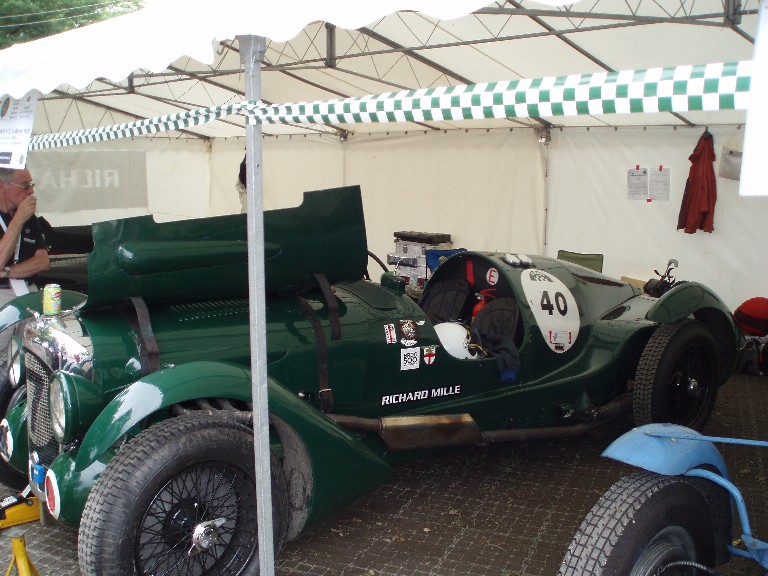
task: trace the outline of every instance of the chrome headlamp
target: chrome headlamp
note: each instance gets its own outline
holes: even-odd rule
[[[60,444],[67,444],[73,441],[87,426],[96,416],[98,412],[100,393],[91,381],[72,373],[61,371],[56,371],[50,376],[49,409],[52,431],[55,438]]]
[[[66,389],[66,384],[60,373],[54,373],[50,381],[49,404],[49,408],[53,433],[56,439],[61,443],[66,443],[67,433],[67,421],[72,419],[67,417],[68,407],[71,408],[70,395],[70,390]]]

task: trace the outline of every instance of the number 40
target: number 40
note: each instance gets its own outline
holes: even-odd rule
[[[566,297],[560,292],[555,292],[554,297],[554,306],[553,304],[548,291],[544,290],[542,294],[540,305],[542,310],[546,311],[549,315],[553,315],[555,308],[561,316],[566,316],[568,309]]]

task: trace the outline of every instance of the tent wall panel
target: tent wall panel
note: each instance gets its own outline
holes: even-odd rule
[[[530,130],[490,132],[429,133],[424,135],[354,137],[345,144],[345,182],[362,184],[367,221],[369,248],[380,256],[393,249],[393,232],[403,230],[450,233],[455,246],[477,249],[538,253],[543,247],[544,198],[541,160],[538,143]]]
[[[266,209],[290,207],[301,203],[303,191],[339,186],[343,184],[343,148],[337,139],[328,139],[315,136],[307,136],[287,137],[265,138],[263,151],[264,203]],[[214,139],[212,149],[211,176],[211,214],[229,214],[242,210],[236,187],[240,163],[244,159],[244,139]]]
[[[624,275],[647,280],[671,258],[679,260],[678,278],[699,281],[710,287],[733,309],[749,297],[763,295],[768,291],[768,270],[761,247],[765,241],[764,231],[768,217],[768,198],[746,198],[738,196],[738,181],[717,177],[718,197],[715,210],[714,232],[689,234],[675,230],[690,165],[689,158],[702,132],[702,128],[679,128],[675,130],[667,127],[654,129],[575,129],[553,132],[550,161],[548,234],[547,253],[552,256],[560,249],[604,253],[604,273],[617,277]],[[670,201],[629,200],[627,192],[627,170],[638,165],[654,170],[661,165],[671,169]],[[732,140],[740,141],[743,133],[735,127],[713,127],[717,174],[723,145]]]
[[[212,140],[211,150],[210,173],[210,183],[211,187],[209,211],[210,215],[222,215],[236,213],[241,211],[241,205],[236,188],[240,164],[244,158],[245,150],[245,138],[239,138],[225,139],[221,138]]]
[[[768,203],[765,197],[738,197],[738,181],[719,178],[714,233],[687,234],[674,230],[690,165],[688,158],[703,129],[667,128],[569,129],[553,132],[546,184],[540,147],[531,130],[351,136],[346,143],[319,137],[266,138],[264,149],[265,208],[296,206],[305,190],[352,184],[361,184],[368,225],[369,248],[382,257],[393,248],[393,231],[404,230],[451,233],[456,247],[554,255],[558,249],[605,254],[605,274],[648,279],[672,257],[680,261],[679,277],[703,282],[713,288],[733,310],[748,297],[766,295],[768,272],[761,257]],[[75,148],[79,151],[143,151],[146,155],[148,205],[145,209],[56,212],[41,201],[38,212],[56,225],[82,224],[105,219],[149,213],[162,220],[232,213],[241,210],[235,186],[244,143],[242,139],[216,139],[211,142],[139,138]],[[662,165],[671,169],[670,201],[645,202],[627,198],[626,172],[637,165],[652,168]],[[710,127],[715,138],[716,172],[723,145],[743,136],[737,127]],[[44,169],[63,151],[33,151],[28,162],[38,182]],[[548,197],[545,217],[545,184]]]
[[[352,136],[347,142],[329,141],[319,137],[264,139],[264,200],[266,209],[297,205],[303,191],[358,183],[362,187],[367,224],[369,248],[382,258],[394,249],[393,232],[403,230],[451,233],[455,245],[480,249],[538,253],[542,252],[544,230],[543,169],[538,144],[531,130],[443,133]],[[242,141],[227,140],[213,144],[212,179],[212,213],[225,213],[240,210],[234,185],[242,155]]]

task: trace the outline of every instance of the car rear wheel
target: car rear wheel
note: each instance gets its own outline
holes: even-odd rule
[[[558,576],[579,576],[587,574],[594,576],[623,575],[630,576],[652,576],[661,572],[666,576],[689,576],[705,573],[694,567],[692,563],[709,568],[714,565],[715,534],[705,499],[693,485],[678,477],[667,477],[647,472],[641,472],[623,478],[616,483],[600,498],[579,527],[565,555]]]
[[[253,432],[243,425],[214,416],[190,415],[171,419],[150,427],[122,448],[108,465],[89,495],[80,525],[78,547],[81,573],[85,576],[103,576],[164,574],[170,576],[236,574],[258,574],[257,516]],[[275,548],[279,549],[286,527],[285,481],[279,464],[273,454],[271,465],[274,537]]]
[[[649,340],[640,358],[635,377],[633,397],[633,413],[636,426],[657,422],[669,422],[700,430],[705,426],[712,412],[720,382],[718,381],[719,365],[716,347],[712,336],[704,324],[694,320],[686,320],[680,323],[659,326]]]

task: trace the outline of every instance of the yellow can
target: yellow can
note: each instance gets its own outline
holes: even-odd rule
[[[43,315],[57,315],[61,313],[61,287],[57,284],[46,284],[43,290]]]

